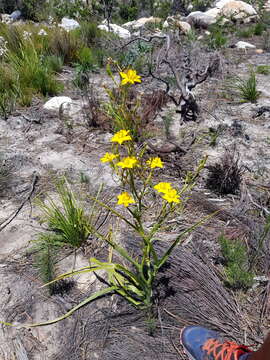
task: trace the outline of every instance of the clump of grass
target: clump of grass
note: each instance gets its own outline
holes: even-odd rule
[[[53,200],[49,198],[48,204],[42,201],[38,201],[39,206],[43,213],[43,222],[46,222],[51,230],[52,230],[61,237],[61,242],[76,248],[81,246],[87,239],[89,235],[89,219],[86,215],[84,209],[79,205],[75,195],[69,188],[65,182],[61,181],[57,186],[57,191],[59,198],[59,205]]]
[[[54,55],[49,55],[44,58],[44,63],[46,67],[50,69],[53,73],[59,73],[62,71],[63,65],[63,60],[61,57]]]
[[[256,75],[253,69],[251,69],[249,75],[247,79],[243,79],[239,77],[238,76],[234,78],[234,83],[231,83],[232,89],[236,91],[236,95],[239,97],[241,102],[250,102],[255,103],[259,97],[260,93],[257,89],[257,82]]]
[[[80,28],[76,29],[75,32],[85,45],[89,47],[94,47],[100,44],[100,40],[103,35],[103,31],[99,29],[98,28],[96,23],[91,21],[92,22],[87,22],[85,21],[80,24]]]
[[[0,64],[0,74],[1,72],[0,81],[0,116],[1,116],[5,119],[7,119],[10,113],[14,110],[16,102],[16,100],[18,96],[18,85],[17,80],[12,68],[9,64],[1,63]]]
[[[211,190],[221,195],[231,194],[235,194],[239,190],[242,179],[243,168],[239,164],[239,157],[235,151],[231,152],[227,149],[220,161],[212,165],[208,165],[207,168],[209,172],[208,177],[206,181],[206,186]]]
[[[249,38],[253,36],[254,32],[254,27],[252,26],[250,26],[243,29],[240,29],[237,33],[238,36],[242,38]]]
[[[76,62],[77,62],[78,58],[79,52],[83,45],[81,39],[77,36],[75,31],[67,32],[61,29],[57,29],[51,34],[50,39],[48,46],[48,50],[50,53],[62,58],[65,65],[71,65]]]
[[[225,273],[225,282],[230,288],[237,289],[243,289],[245,290],[251,287],[253,283],[254,274],[248,270],[248,265],[249,261],[246,247],[241,240],[231,240],[223,236],[219,236],[219,241],[221,248],[222,255],[224,259]]]
[[[261,22],[260,22],[254,25],[254,35],[261,36],[266,29],[267,29],[267,25],[265,23]]]
[[[38,270],[39,275],[41,279],[45,284],[49,283],[48,286],[49,294],[52,295],[58,294],[62,294],[69,291],[72,287],[75,281],[62,279],[59,283],[50,283],[56,276],[57,269],[56,266],[58,259],[57,255],[61,249],[65,245],[62,241],[61,236],[53,233],[41,233],[38,237],[34,242],[34,246],[29,251],[34,254],[34,265]]]
[[[270,65],[258,65],[256,68],[256,72],[260,74],[267,75],[269,75],[270,73]]]

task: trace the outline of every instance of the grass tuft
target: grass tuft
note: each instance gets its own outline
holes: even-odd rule
[[[246,290],[252,286],[253,282],[254,274],[248,270],[248,264],[249,262],[247,250],[244,244],[239,239],[231,240],[223,236],[219,236],[219,242],[221,246],[221,251],[224,258],[225,272],[225,282],[230,288],[237,289],[241,289]]]
[[[38,201],[39,206],[43,213],[43,221],[47,222],[51,230],[52,230],[61,237],[61,241],[65,244],[74,247],[80,247],[87,239],[89,235],[89,219],[85,214],[84,210],[78,203],[74,193],[67,186],[66,182],[62,181],[57,186],[57,191],[60,203],[59,205],[53,200],[49,198],[48,205],[41,201]]]

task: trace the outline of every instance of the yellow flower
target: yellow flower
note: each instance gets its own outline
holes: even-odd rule
[[[134,204],[135,202],[133,198],[132,198],[128,192],[125,192],[121,193],[121,194],[116,197],[118,197],[118,201],[117,204],[120,205],[125,205],[123,206],[127,207],[131,204]]]
[[[154,186],[154,190],[155,189],[159,192],[164,194],[171,190],[172,190],[171,183],[163,182],[162,182],[158,183],[158,184]]]
[[[163,168],[163,164],[162,160],[158,157],[154,157],[156,158],[152,158],[147,161],[147,163],[152,169],[155,168],[160,167],[158,168]]]
[[[114,134],[115,135],[111,138],[111,142],[116,142],[120,144],[120,145],[125,141],[127,141],[132,140],[131,136],[129,134],[130,130],[121,130]]]
[[[174,202],[175,203],[179,203],[180,201],[179,196],[177,192],[177,190],[173,189],[172,189],[168,191],[164,194],[163,199],[164,199],[170,203]]]
[[[108,153],[108,152],[99,160],[104,163],[108,162],[112,162],[114,159],[118,157],[118,155],[112,153]]]
[[[115,165],[122,167],[123,168],[132,168],[136,166],[138,164],[138,160],[133,156],[132,157],[128,157],[121,159],[123,160],[119,162]]]
[[[121,84],[121,85],[125,85],[129,83],[132,84],[134,84],[136,82],[140,83],[141,81],[141,76],[137,75],[136,70],[129,69],[125,72],[121,72],[119,73],[122,79]]]

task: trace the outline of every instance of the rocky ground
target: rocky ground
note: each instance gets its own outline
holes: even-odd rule
[[[122,301],[113,296],[84,308],[72,317],[54,325],[36,328],[0,326],[0,358],[4,360],[87,359],[150,359],[154,356],[158,359],[185,359],[179,344],[178,335],[180,327],[189,323],[199,323],[216,329],[237,340],[260,344],[269,326],[269,288],[267,275],[246,293],[230,291],[224,287],[218,262],[219,248],[216,239],[222,231],[241,234],[250,247],[256,232],[262,231],[263,221],[260,215],[269,211],[270,131],[270,75],[256,74],[260,96],[256,103],[240,103],[237,99],[228,97],[230,90],[226,82],[227,75],[236,74],[241,77],[246,77],[250,66],[270,65],[270,53],[266,51],[259,52],[254,49],[227,48],[222,53],[224,64],[222,72],[197,87],[195,92],[201,110],[197,122],[182,122],[174,104],[169,102],[157,114],[146,133],[151,150],[162,156],[165,163],[164,172],[157,177],[169,179],[177,185],[181,184],[180,175],[192,169],[204,155],[208,155],[208,165],[218,162],[225,150],[236,149],[244,172],[240,193],[222,197],[206,189],[207,168],[203,173],[195,189],[183,219],[176,219],[170,231],[164,233],[164,239],[169,241],[172,234],[176,233],[183,220],[188,223],[218,209],[224,209],[218,216],[194,232],[176,252],[171,261],[171,267],[166,274],[171,276],[171,283],[176,291],[172,300],[165,299],[159,310],[156,331],[152,337],[141,313],[131,309]],[[72,100],[71,105],[64,108],[64,115],[56,111],[44,109],[44,101],[38,98],[30,108],[17,109],[6,121],[0,119],[0,151],[4,154],[6,166],[11,170],[8,183],[0,196],[0,265],[1,281],[0,318],[16,324],[34,323],[58,317],[101,286],[95,276],[84,275],[75,279],[75,284],[68,293],[49,296],[33,266],[31,254],[27,251],[42,229],[35,198],[39,196],[54,195],[54,181],[62,175],[66,176],[82,194],[95,191],[103,183],[108,194],[113,195],[120,185],[111,175],[110,167],[99,162],[102,155],[110,149],[111,132],[98,128],[89,128],[86,123],[87,112],[78,93],[72,88],[73,70],[67,67],[60,77],[65,84],[64,96],[69,96]],[[67,248],[58,264],[59,273],[88,264],[88,258],[94,254],[106,258],[107,250],[94,241],[85,248],[78,250],[75,254]],[[110,84],[104,71],[92,76],[96,94],[103,93],[103,83]],[[132,236],[123,228],[119,235],[120,240],[132,246]],[[146,77],[138,88],[141,92],[154,86],[153,80]],[[250,39],[260,48],[260,38]],[[169,115],[170,119],[169,129],[164,124]],[[211,135],[211,129],[215,129],[215,141]],[[185,148],[185,153],[176,150]],[[169,150],[164,156],[164,148]]]

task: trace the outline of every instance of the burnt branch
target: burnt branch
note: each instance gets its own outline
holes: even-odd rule
[[[166,34],[168,35],[153,35],[148,38],[142,37],[137,37],[124,44],[121,49],[136,41],[140,41],[151,42],[155,39],[163,40],[163,44],[160,49],[157,49],[155,59],[150,66],[149,75],[153,78],[166,85],[165,92],[178,108],[176,111],[181,114],[181,121],[196,121],[199,113],[199,108],[194,94],[192,91],[195,87],[201,84],[219,68],[219,58],[214,55],[208,55],[203,53],[203,49],[198,48],[189,48],[185,45],[181,44],[181,48],[176,41],[173,41],[173,36]],[[172,74],[175,85],[174,90],[166,77],[168,77],[168,71]],[[204,63],[202,65],[202,58]]]

